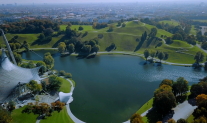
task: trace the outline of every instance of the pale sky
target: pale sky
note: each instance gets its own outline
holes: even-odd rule
[[[15,3],[81,3],[85,2],[83,3],[97,2],[95,3],[100,2],[158,2],[156,1],[161,2],[161,1],[168,2],[170,1],[175,2],[187,2],[191,1],[196,2],[203,1],[205,0],[0,0],[0,4]]]

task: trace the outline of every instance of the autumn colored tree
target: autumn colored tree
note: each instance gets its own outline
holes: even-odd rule
[[[0,123],[12,123],[12,119],[13,120],[10,113],[6,110],[0,107]]]
[[[130,119],[130,123],[144,123],[141,116],[140,115],[136,113],[135,115],[134,113]]]
[[[166,85],[168,85],[172,87],[173,83],[173,81],[168,79],[164,79],[159,86]]]
[[[170,119],[166,122],[169,123],[175,123],[177,122],[173,119]]]
[[[52,110],[53,109],[55,110],[58,111],[62,110],[65,105],[65,103],[58,101],[51,103]]]

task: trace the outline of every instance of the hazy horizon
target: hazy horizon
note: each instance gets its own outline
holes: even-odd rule
[[[143,0],[145,1],[141,0],[97,0],[99,1],[95,0],[86,0],[88,1],[84,0],[43,0],[45,1],[41,0],[36,0],[32,1],[24,0],[7,0],[5,1],[1,1],[0,4],[10,4],[19,3],[23,4],[26,3],[24,4],[28,3],[26,4],[31,3],[100,3],[98,2],[103,3],[120,3],[124,2],[122,3],[137,2],[183,2],[181,3],[186,2],[186,3],[193,2],[206,2],[203,0],[195,0],[197,1],[193,0]]]

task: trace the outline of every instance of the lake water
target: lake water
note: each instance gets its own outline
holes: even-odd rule
[[[88,123],[120,123],[127,120],[134,113],[147,101],[152,97],[155,89],[158,88],[160,82],[164,79],[169,79],[176,80],[179,76],[183,77],[188,80],[190,84],[198,82],[200,78],[206,77],[207,73],[202,70],[195,70],[190,67],[174,66],[170,65],[166,65],[158,66],[152,64],[142,65],[145,61],[140,58],[135,56],[119,55],[105,55],[97,56],[91,59],[78,59],[74,56],[62,57],[58,57],[60,56],[54,53],[55,65],[54,69],[61,70],[72,73],[74,79],[76,83],[76,85],[73,96],[74,100],[70,105],[72,111],[75,116],[84,121]],[[23,53],[22,55],[24,59],[39,60],[43,59],[33,53]],[[42,56],[47,51],[34,51],[38,54]]]

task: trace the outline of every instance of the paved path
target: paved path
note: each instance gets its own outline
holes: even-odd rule
[[[198,108],[196,107],[198,106],[192,106],[192,105],[187,102],[189,101],[186,101],[178,105],[174,108],[174,114],[172,118],[173,119],[176,121],[181,118],[186,119],[193,113],[194,109]]]
[[[206,53],[207,53],[207,50],[204,50],[203,47],[202,49],[200,44],[196,44],[196,46],[202,50]]]

